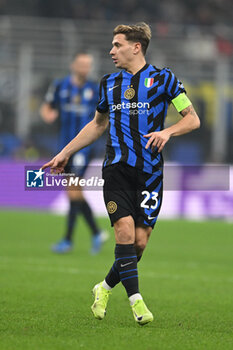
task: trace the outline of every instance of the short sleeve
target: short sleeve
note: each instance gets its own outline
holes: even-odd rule
[[[45,96],[45,102],[51,105],[51,107],[56,108],[58,106],[59,102],[59,89],[60,85],[59,81],[56,80],[50,85]]]
[[[99,88],[99,99],[96,110],[101,113],[105,113],[109,111],[109,107],[107,97],[107,80],[108,74],[101,79],[101,80]]]
[[[170,69],[166,68],[165,69],[165,92],[166,96],[170,103],[174,98],[175,98],[181,93],[186,93],[186,91],[182,83],[174,74]]]

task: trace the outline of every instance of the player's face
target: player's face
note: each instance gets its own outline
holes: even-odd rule
[[[129,68],[131,64],[135,59],[135,49],[137,44],[133,42],[129,41],[127,41],[124,34],[116,34],[113,39],[112,44],[113,46],[110,52],[110,54],[112,57],[114,63],[117,68],[121,68],[125,69]]]
[[[71,65],[71,70],[72,74],[80,79],[85,80],[87,80],[86,79],[90,72],[92,67],[92,57],[89,55],[84,54],[86,55],[81,55],[77,56]]]

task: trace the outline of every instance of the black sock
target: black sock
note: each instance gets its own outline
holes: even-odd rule
[[[65,237],[65,239],[71,241],[72,239],[72,237],[77,216],[80,211],[81,205],[81,201],[77,200],[75,201],[70,201],[70,206],[67,219],[67,229]]]
[[[120,281],[120,276],[118,271],[115,265],[116,262],[114,262],[114,263],[105,279],[106,283],[112,288],[114,288]],[[141,260],[142,256],[141,254],[141,256],[137,256],[137,262],[139,262]]]
[[[86,221],[90,227],[93,235],[97,235],[100,231],[94,218],[94,216],[92,210],[89,205],[84,199],[82,202],[81,210],[84,217]]]
[[[115,261],[111,268],[108,274],[105,279],[106,283],[112,288],[114,288],[116,284],[118,284],[120,281],[120,276],[118,271],[115,265]]]
[[[114,265],[116,268],[119,274],[120,279],[125,288],[128,295],[128,297],[136,293],[139,293],[138,281],[137,260],[136,252],[135,248],[133,244],[121,245],[123,244],[116,244],[115,253],[115,261]]]

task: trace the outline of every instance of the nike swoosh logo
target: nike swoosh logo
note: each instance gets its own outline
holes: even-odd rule
[[[138,316],[134,310],[134,313],[138,321],[141,321],[143,317],[142,316]]]
[[[114,86],[109,88],[109,92],[110,91],[114,89],[120,85],[116,85]]]
[[[157,218],[155,217],[148,216],[148,219],[151,220]]]
[[[122,264],[119,266],[124,267],[133,263],[133,261],[130,262],[125,264]]]

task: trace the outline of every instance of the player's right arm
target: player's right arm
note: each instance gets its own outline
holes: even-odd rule
[[[52,123],[57,119],[59,114],[58,110],[58,106],[60,102],[59,91],[60,91],[61,81],[57,80],[58,81],[53,81],[49,87],[45,96],[44,102],[42,104],[40,110],[40,114],[43,120],[47,123]]]
[[[91,144],[99,138],[103,134],[107,127],[109,122],[108,113],[101,113],[96,111],[95,115],[92,121],[87,124],[70,143],[65,146],[62,151],[58,154],[49,162],[43,165],[42,169],[50,167],[52,172],[59,173],[63,172],[66,165],[70,157],[75,153],[79,151],[87,146]]]

